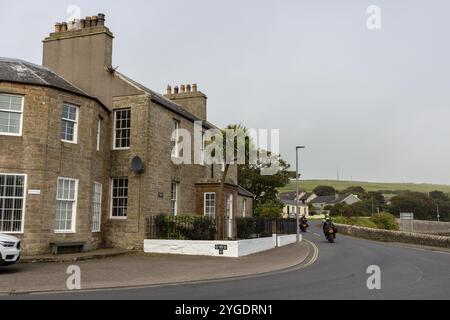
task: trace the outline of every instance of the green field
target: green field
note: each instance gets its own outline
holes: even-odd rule
[[[347,181],[338,181],[340,182],[329,180],[300,180],[300,190],[312,191],[316,186],[323,185],[331,186],[339,191],[343,190],[351,186],[361,186],[367,191],[389,191],[393,193],[397,191],[403,191],[407,190],[417,192],[429,192],[437,190],[441,191],[445,193],[450,193],[450,185],[421,184],[411,183],[387,183],[369,182]],[[280,192],[296,191],[296,183],[293,179],[286,187],[280,188]]]

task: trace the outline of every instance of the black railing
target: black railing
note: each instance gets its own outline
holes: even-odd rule
[[[146,239],[160,239],[183,240],[215,240],[217,237],[217,231],[219,228],[219,219],[197,216],[178,216],[161,215],[157,216],[151,216],[147,218],[146,225]]]
[[[158,215],[160,216],[148,216],[146,222],[146,239],[191,240],[222,240],[228,238],[228,229],[233,228],[236,232],[236,239],[250,239],[255,238],[270,237],[274,234],[282,234],[287,235],[296,233],[296,219],[275,219],[253,218],[239,218],[235,219],[230,223],[226,217],[181,216]]]

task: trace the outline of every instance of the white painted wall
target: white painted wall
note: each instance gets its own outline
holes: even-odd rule
[[[296,241],[296,236],[295,234],[293,235],[286,235],[278,236],[277,239],[277,246],[280,247],[295,243]],[[302,235],[300,235],[300,241],[302,241]]]
[[[252,254],[269,250],[276,248],[277,244],[277,238],[275,234],[271,237],[263,238],[237,241],[238,243],[238,257],[246,256]]]
[[[295,236],[279,236],[273,235],[273,237],[234,241],[199,241],[177,240],[144,240],[144,252],[149,253],[169,254],[190,255],[225,257],[240,257],[277,248],[277,243],[284,245],[295,243],[296,237]],[[214,249],[217,244],[218,245],[228,245],[228,250],[225,250],[223,255],[220,255],[218,250]]]

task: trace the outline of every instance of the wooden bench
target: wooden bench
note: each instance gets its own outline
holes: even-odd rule
[[[51,251],[53,255],[58,255],[59,248],[74,247],[78,248],[78,252],[82,252],[85,242],[53,242],[49,244],[51,245]]]

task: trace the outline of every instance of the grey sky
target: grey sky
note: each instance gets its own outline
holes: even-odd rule
[[[105,12],[108,26],[115,34],[114,63],[125,74],[162,93],[167,84],[196,83],[209,98],[209,119],[219,125],[240,122],[249,128],[281,128],[281,150],[283,157],[293,163],[295,156],[294,148],[297,143],[309,146],[302,156],[304,178],[336,178],[336,167],[340,168],[341,179],[380,181],[450,183],[450,127],[447,123],[450,118],[450,2],[446,0],[415,1],[411,0],[351,0],[217,1],[205,0],[175,1],[53,1],[0,1],[0,26],[2,42],[0,56],[18,58],[41,64],[41,41],[53,28],[55,21],[67,19],[66,8],[72,4],[79,5],[83,16]],[[370,32],[366,26],[366,8],[374,3],[382,8],[382,30]]]

